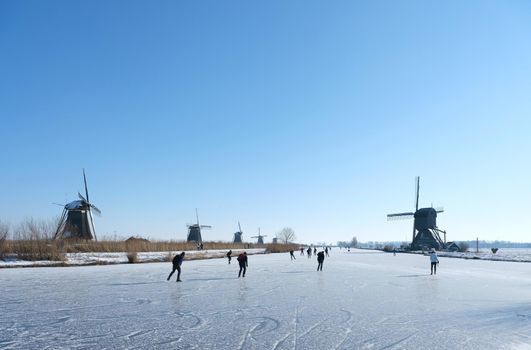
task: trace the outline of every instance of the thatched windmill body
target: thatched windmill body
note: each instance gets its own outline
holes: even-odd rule
[[[234,233],[233,243],[242,243],[242,240],[243,232],[241,228],[240,222],[238,220],[238,223],[239,231]]]
[[[196,209],[196,224],[193,224],[187,225],[188,230],[187,241],[189,242],[193,242],[202,243],[202,235],[201,233],[202,229],[209,229],[213,227],[209,225],[200,225],[199,220],[197,207]]]
[[[264,243],[263,238],[268,236],[266,235],[261,235],[260,230],[260,228],[258,228],[258,234],[257,236],[253,236],[249,238],[257,238],[257,244],[261,244],[263,245]]]
[[[53,239],[62,239],[69,238],[84,239],[88,240],[95,239],[97,240],[92,212],[93,212],[100,216],[101,212],[96,206],[90,202],[85,172],[83,168],[83,174],[85,190],[85,197],[79,193],[78,194],[79,199],[71,202],[65,205],[56,231]]]
[[[435,208],[431,207],[418,209],[419,197],[420,178],[416,176],[416,197],[415,212],[410,212],[390,214],[386,215],[388,220],[394,220],[414,218],[413,229],[413,236],[411,246],[412,250],[428,249],[433,248],[438,250],[446,248],[446,231],[439,230],[436,223],[437,214],[444,212],[444,208]],[[445,238],[442,240],[439,233],[443,233]]]

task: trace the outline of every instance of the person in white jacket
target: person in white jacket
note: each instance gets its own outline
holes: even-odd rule
[[[439,263],[437,254],[436,253],[434,249],[433,248],[430,252],[431,271],[431,275],[436,274],[437,264]]]

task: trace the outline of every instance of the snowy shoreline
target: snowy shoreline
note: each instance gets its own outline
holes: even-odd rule
[[[7,258],[4,260],[0,260],[0,268],[45,267],[59,267],[82,266],[124,264],[130,263],[127,252],[89,252],[85,253],[65,253],[65,261],[53,261],[47,260],[31,261],[12,258]],[[437,252],[439,257],[453,258],[469,260],[477,260],[508,262],[531,263],[531,249],[501,249],[495,254],[485,248],[477,252]],[[163,252],[137,252],[136,264],[160,262],[165,262],[169,261],[168,255],[174,256],[179,251]],[[185,260],[196,260],[225,258],[228,250],[220,250],[186,251],[186,256]],[[234,259],[241,252],[246,251],[248,255],[261,254],[267,254],[265,248],[259,249],[249,249],[233,250]],[[400,252],[401,253],[420,255],[427,255],[426,252],[418,251]],[[372,250],[375,252],[380,252],[380,250]]]
[[[90,252],[86,253],[65,253],[65,261],[52,261],[48,260],[32,261],[23,260],[12,258],[7,258],[4,260],[0,260],[0,268],[38,267],[58,267],[81,266],[100,265],[123,264],[129,264],[128,252],[114,252],[110,253],[102,252]],[[181,251],[165,251],[163,252],[137,252],[136,264],[141,263],[166,262],[169,261],[169,255],[173,256]],[[229,250],[226,249],[222,250],[201,250],[185,251],[186,255],[185,260],[196,260],[224,258]],[[233,258],[236,258],[239,253],[246,251],[248,255],[262,254],[266,254],[266,248],[248,249],[233,250]]]
[[[478,252],[448,252],[438,251],[437,254],[440,257],[454,258],[472,260],[498,261],[503,262],[516,262],[527,263],[531,262],[531,249],[501,249],[494,255],[490,250],[482,249]],[[411,251],[407,252],[399,252],[402,253],[428,255],[428,252],[416,251]]]

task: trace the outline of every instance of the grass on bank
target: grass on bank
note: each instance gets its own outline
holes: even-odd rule
[[[197,249],[197,245],[193,242],[173,241],[146,241],[136,240],[132,242],[122,241],[95,241],[73,240],[60,240],[38,239],[14,240],[4,239],[0,241],[0,259],[7,257],[33,261],[40,260],[65,261],[65,253],[124,252],[128,253],[128,258],[129,262],[134,263],[138,261],[137,257],[137,253],[142,252],[165,252],[188,251]],[[265,248],[267,252],[272,253],[286,252],[299,249],[299,244],[267,244],[261,245],[249,243],[209,242],[204,242],[204,250],[227,250],[231,249],[235,250],[261,248]]]

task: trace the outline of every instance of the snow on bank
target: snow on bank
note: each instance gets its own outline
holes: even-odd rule
[[[519,262],[531,262],[531,249],[521,249],[505,248],[503,249],[499,249],[496,253],[492,253],[491,249],[480,249],[479,252],[472,251],[464,252],[437,252],[438,257],[446,257],[467,259],[486,260],[496,261]],[[419,251],[417,252],[411,252],[417,254],[428,254]]]
[[[95,252],[90,253],[69,253],[65,254],[65,261],[51,261],[47,260],[37,261],[30,261],[8,258],[0,261],[0,268],[18,267],[71,266],[117,264],[121,264],[128,263],[128,253],[124,252],[115,253]],[[459,252],[437,252],[438,256],[443,257],[482,260],[502,261],[513,262],[531,262],[531,249],[520,249],[507,248],[498,250],[496,254],[492,253],[490,249],[480,249],[478,253],[470,251],[465,253]],[[158,262],[168,261],[168,255],[173,256],[181,251],[173,251],[171,252],[137,252],[137,263]],[[205,250],[201,251],[194,250],[187,251],[185,260],[189,260],[219,258],[223,258],[228,250]],[[364,250],[356,250],[354,248],[352,253],[361,254],[369,254],[380,253],[380,251],[363,249]],[[244,249],[249,255],[265,253],[265,249]],[[233,257],[235,257],[244,250],[233,250]],[[427,254],[420,251],[410,252],[416,254]],[[343,252],[347,253],[345,249]]]
[[[0,260],[0,268],[13,267],[31,267],[54,266],[68,266],[118,264],[128,263],[128,253],[124,252],[107,253],[103,252],[93,252],[89,253],[69,253],[65,254],[65,261],[29,261],[13,259]],[[181,251],[175,251],[169,252],[137,252],[137,263],[156,262],[161,262],[168,261],[170,256],[172,257]],[[185,260],[190,260],[220,258],[225,257],[228,250],[205,250],[199,251],[195,250],[186,252]],[[248,255],[260,254],[264,254],[266,250],[264,247],[260,249],[251,249],[233,250],[233,257],[235,257],[241,252],[246,251]]]

